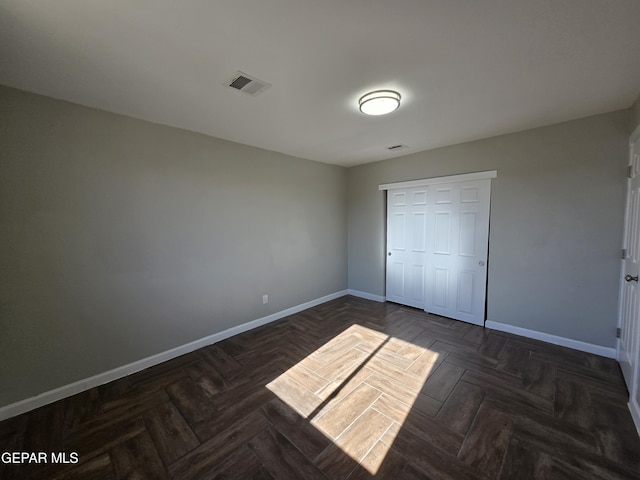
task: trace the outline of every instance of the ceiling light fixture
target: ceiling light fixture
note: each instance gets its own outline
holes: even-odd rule
[[[368,115],[382,115],[390,113],[396,110],[400,105],[401,96],[398,92],[390,90],[378,90],[363,95],[359,100],[359,107],[361,112]]]

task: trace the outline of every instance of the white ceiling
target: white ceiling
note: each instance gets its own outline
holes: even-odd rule
[[[0,0],[0,83],[49,96],[313,160],[347,166],[379,160],[418,151],[629,107],[640,91],[640,0],[113,0]],[[357,100],[364,92],[384,87],[401,91],[404,100],[399,110],[385,117],[367,117],[358,112]],[[238,69],[274,85],[254,98],[223,85]],[[391,153],[385,147],[401,143],[410,146]]]

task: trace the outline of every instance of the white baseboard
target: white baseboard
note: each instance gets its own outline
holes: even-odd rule
[[[321,304],[344,296],[348,294],[348,290],[342,290],[313,300],[249,322],[236,326],[189,343],[87,378],[8,405],[0,408],[0,421],[13,417],[48,404],[132,374],[158,364],[247,331]]]
[[[628,403],[628,406],[637,431],[640,436],[640,405],[632,400]]]
[[[371,294],[369,293],[350,289],[347,291],[349,295],[355,296],[361,298],[379,302],[385,302],[387,297]]]
[[[538,340],[598,355],[614,359],[617,358],[616,349],[611,347],[606,347],[559,336],[502,323],[487,320],[485,324],[486,328],[488,328]]]

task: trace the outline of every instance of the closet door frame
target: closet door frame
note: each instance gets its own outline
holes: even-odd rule
[[[388,290],[392,279],[388,276],[394,273],[389,271],[390,260],[397,258],[390,255],[402,253],[393,251],[394,247],[393,242],[389,235],[394,233],[391,230],[392,226],[389,222],[393,207],[391,203],[392,192],[404,192],[409,194],[417,188],[422,189],[437,188],[438,185],[455,184],[480,180],[487,180],[489,184],[488,188],[490,193],[490,179],[497,177],[497,170],[447,176],[383,184],[379,185],[379,190],[388,192],[387,197],[387,233],[385,254],[387,257],[387,268],[385,282]],[[404,301],[402,294],[396,298],[387,291],[387,299],[411,306],[422,308],[428,307],[427,302],[418,302],[418,305],[413,301]],[[460,320],[469,321],[476,324],[483,324],[485,319],[485,312],[483,311],[481,320],[468,316],[457,318]],[[483,258],[480,264],[484,267],[487,259]],[[423,265],[426,265],[427,259],[426,251]],[[487,273],[485,269],[484,276],[484,280],[486,283]],[[484,291],[483,306],[486,296],[486,288]],[[488,230],[486,240],[488,246]],[[410,195],[406,195],[408,201]],[[410,210],[405,213],[412,213]],[[434,205],[429,205],[432,209]],[[427,294],[425,291],[425,299]]]

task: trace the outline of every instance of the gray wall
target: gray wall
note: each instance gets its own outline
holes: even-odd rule
[[[619,112],[425,152],[345,170],[84,107],[0,86],[0,386],[0,407],[346,288],[353,289],[384,296],[384,194],[376,188],[381,183],[496,169],[499,176],[493,181],[488,300],[488,319],[610,347],[614,346],[629,123],[640,124],[640,106]],[[270,294],[270,303],[262,306],[263,293]]]
[[[0,86],[0,406],[79,380],[346,288],[346,170],[133,119]],[[270,303],[262,306],[262,294],[269,293]]]
[[[632,134],[639,125],[640,127],[640,97],[639,97],[632,106],[631,109],[632,120],[631,125],[632,126],[631,130]]]
[[[626,110],[507,135],[433,150],[348,169],[348,229],[349,288],[377,295],[385,295],[385,193],[378,191],[378,184],[487,170],[498,170],[498,178],[492,181],[490,249],[488,277],[488,319],[503,323],[608,347],[615,346],[620,263],[625,197],[630,113]]]

